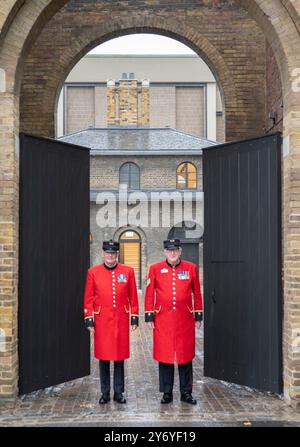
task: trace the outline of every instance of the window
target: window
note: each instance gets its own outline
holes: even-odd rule
[[[126,184],[128,188],[129,189],[136,190],[140,189],[140,169],[135,163],[129,162],[124,164],[123,164],[120,169],[119,182],[121,184]]]
[[[177,169],[177,189],[195,189],[197,186],[197,170],[195,166],[191,163],[189,162],[185,162],[181,164],[180,164]]]

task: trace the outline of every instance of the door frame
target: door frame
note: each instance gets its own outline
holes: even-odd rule
[[[139,283],[137,289],[140,290],[142,289],[142,252],[141,248],[142,246],[142,241],[140,235],[133,229],[129,228],[122,231],[118,239],[120,244],[137,243],[139,244],[139,278],[138,276]],[[121,240],[122,235],[127,232],[128,231],[134,232],[138,237],[139,235],[139,239],[125,240]]]

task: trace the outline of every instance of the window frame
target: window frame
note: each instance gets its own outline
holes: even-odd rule
[[[119,185],[122,184],[127,184],[128,190],[140,190],[141,188],[140,168],[140,167],[137,163],[129,161],[126,161],[120,166],[119,171]],[[136,188],[134,188],[130,186],[132,182],[132,176],[130,170],[130,166],[134,166],[137,168],[138,176],[138,187]],[[122,168],[127,165],[129,166],[129,172],[128,181],[126,182],[121,182],[121,174]]]
[[[181,190],[193,190],[197,189],[198,182],[197,175],[198,171],[196,166],[193,162],[189,161],[183,161],[177,165],[176,172],[176,189]],[[181,187],[179,184],[178,180],[179,172],[179,168],[183,165],[187,166],[186,167],[185,178],[185,183],[184,187]],[[189,184],[189,176],[188,165],[190,165],[194,167],[195,171],[195,185],[194,187],[190,187]]]

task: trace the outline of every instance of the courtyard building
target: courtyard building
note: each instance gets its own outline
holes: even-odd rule
[[[60,141],[90,148],[91,167],[90,174],[90,199],[91,261],[92,265],[102,262],[101,248],[103,240],[115,239],[120,241],[120,262],[134,267],[138,287],[143,289],[145,285],[149,266],[163,257],[163,241],[168,238],[180,238],[183,244],[183,257],[197,264],[202,270],[203,260],[202,246],[203,228],[202,148],[216,144],[211,141],[169,128],[158,128],[138,127],[130,125],[96,129],[90,128],[60,138]],[[127,217],[122,219],[120,208],[126,206]]]
[[[184,132],[220,142],[225,141],[225,118],[223,102],[218,84],[213,74],[205,62],[197,55],[101,55],[89,54],[82,58],[71,71],[64,84],[59,98],[57,116],[57,137],[79,131],[87,127],[105,127],[109,125],[127,125],[128,115],[122,106],[122,102],[130,87],[132,93],[132,103],[136,108],[136,125],[143,125],[147,124],[152,128],[170,127]]]

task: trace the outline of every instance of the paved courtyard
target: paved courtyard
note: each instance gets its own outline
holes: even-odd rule
[[[126,362],[126,389],[127,405],[121,405],[112,401],[102,407],[98,403],[100,393],[99,388],[98,362],[92,358],[92,372],[89,376],[22,396],[14,403],[0,404],[0,427],[9,426],[168,426],[261,426],[300,426],[300,414],[285,404],[281,397],[267,393],[262,393],[243,387],[203,377],[203,338],[202,329],[197,335],[197,355],[194,361],[194,396],[198,402],[195,407],[181,402],[178,387],[178,373],[176,368],[174,392],[174,403],[167,405],[160,405],[161,394],[158,389],[158,364],[152,360],[152,334],[141,320],[140,329],[131,335],[131,359]]]

